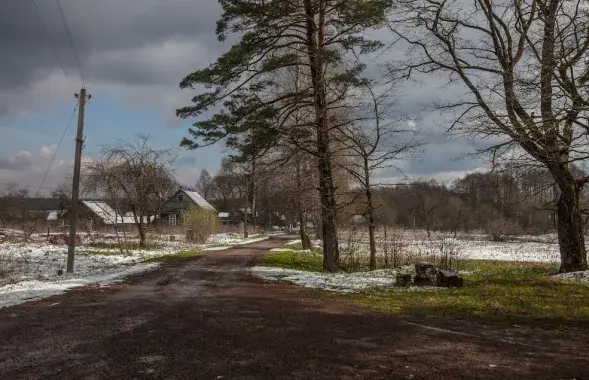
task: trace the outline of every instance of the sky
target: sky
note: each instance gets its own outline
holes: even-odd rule
[[[152,145],[162,148],[177,147],[194,120],[178,120],[175,115],[175,109],[189,104],[194,92],[179,90],[179,82],[193,70],[205,67],[228,49],[227,43],[219,43],[214,35],[215,23],[222,11],[216,0],[60,0],[72,38],[73,50],[64,26],[56,0],[3,0],[0,4],[0,45],[3,52],[0,67],[0,188],[7,183],[16,182],[33,190],[40,184],[55,153],[55,157],[43,186],[47,190],[57,185],[72,171],[77,115],[72,116],[76,102],[75,95],[84,83],[92,97],[86,109],[84,157],[96,157],[103,146],[121,140],[129,141],[138,133],[152,135]],[[483,163],[478,159],[463,156],[473,150],[468,141],[448,138],[441,133],[446,125],[435,113],[421,113],[417,127],[426,137],[428,143],[422,156],[416,160],[399,163],[405,174],[446,180],[480,168]],[[194,151],[180,150],[176,176],[185,186],[194,184],[202,168],[214,173],[220,166],[221,159],[226,152],[222,146],[213,146]],[[408,83],[399,91],[397,104],[404,114],[417,115],[424,104],[458,94],[443,89],[443,80],[430,80],[419,83]],[[399,178],[399,172],[384,171],[382,177]],[[403,56],[402,47],[390,52],[389,56]],[[58,151],[56,149],[71,117],[71,122]]]

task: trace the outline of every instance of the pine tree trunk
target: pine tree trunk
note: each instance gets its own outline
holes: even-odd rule
[[[309,66],[314,97],[316,130],[317,134],[317,148],[321,210],[321,217],[323,244],[323,266],[326,271],[337,271],[339,267],[339,250],[337,232],[337,220],[329,142],[329,133],[327,121],[326,91],[324,77],[324,67],[323,60],[326,2],[325,0],[319,0],[318,15],[318,23],[315,22],[315,14],[311,0],[304,0],[304,5],[306,17],[306,38]]]
[[[559,183],[560,194],[557,205],[557,225],[558,237],[561,259],[560,272],[570,272],[587,270],[587,258],[584,237],[584,221],[581,214],[579,201],[581,188],[573,181],[566,183],[557,180]]]

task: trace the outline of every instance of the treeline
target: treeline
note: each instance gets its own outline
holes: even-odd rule
[[[434,181],[419,181],[384,189],[377,190],[381,210],[379,214],[382,222],[392,221],[395,225],[426,230],[429,234],[433,231],[466,232],[479,231],[487,233],[497,240],[501,240],[509,236],[521,234],[544,234],[556,231],[556,201],[558,194],[548,173],[542,170],[530,170],[523,173],[508,170],[501,172],[485,172],[468,174],[454,181],[450,186]]]
[[[373,188],[375,203],[375,225],[425,230],[430,234],[435,231],[456,233],[484,232],[497,241],[521,234],[543,234],[556,232],[556,204],[558,190],[547,171],[539,169],[519,170],[511,167],[501,171],[474,172],[457,179],[449,185],[431,180],[415,181],[400,185]],[[218,174],[212,176],[204,169],[195,187],[219,210],[249,209],[255,223],[267,227],[305,224],[315,229],[310,231],[320,236],[320,212],[313,169],[308,162],[297,167],[286,166],[278,168],[260,167],[254,180],[250,172],[229,159],[225,159]],[[362,189],[350,182],[340,181],[338,202],[340,226],[367,226],[366,204]],[[303,220],[299,220],[298,207],[303,207]],[[585,192],[582,200],[586,206],[588,196]]]

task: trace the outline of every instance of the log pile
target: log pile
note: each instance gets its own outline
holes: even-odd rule
[[[463,278],[455,271],[437,268],[433,264],[427,263],[415,263],[415,275],[413,278],[413,285],[444,287],[463,287],[464,283]],[[397,274],[397,286],[408,286],[411,282],[411,275],[407,274]]]

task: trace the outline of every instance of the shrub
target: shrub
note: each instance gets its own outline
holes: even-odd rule
[[[221,224],[218,218],[217,212],[213,210],[208,210],[193,208],[191,208],[184,217],[184,222],[187,228],[186,237],[187,241],[200,244],[205,243],[208,237],[213,234],[219,232],[221,228]]]
[[[487,223],[486,227],[486,231],[490,236],[492,241],[499,242],[504,242],[509,238],[519,234],[521,230],[520,226],[516,223],[510,222],[509,220],[502,217],[500,217]]]

